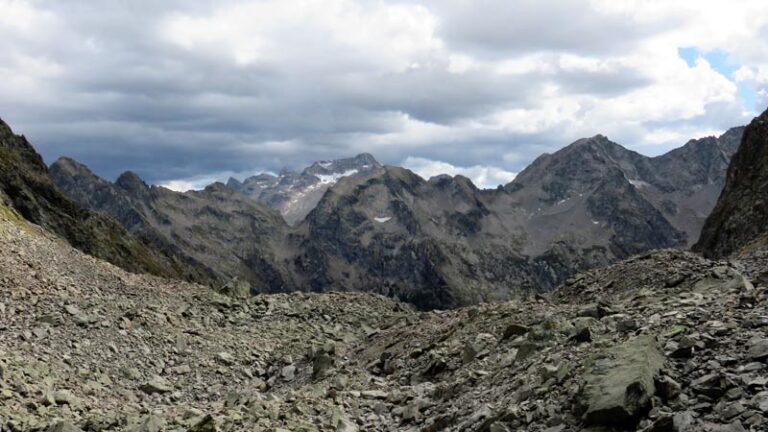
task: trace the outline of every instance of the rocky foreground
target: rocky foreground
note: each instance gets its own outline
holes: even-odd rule
[[[768,429],[768,320],[766,287],[741,276],[756,273],[748,265],[710,261],[689,253],[666,249],[572,278],[553,294],[448,311],[422,313],[396,301],[369,294],[294,294],[239,298],[237,288],[217,293],[200,286],[129,273],[84,254],[0,208],[0,431],[231,431],[536,431],[617,430],[672,431],[739,431]]]

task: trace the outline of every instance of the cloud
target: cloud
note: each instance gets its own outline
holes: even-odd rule
[[[761,0],[701,4],[684,1],[543,0],[414,1],[356,0],[185,0],[113,2],[34,0],[0,0],[0,116],[31,140],[49,162],[64,154],[80,160],[108,179],[130,168],[151,182],[184,187],[257,168],[276,172],[285,167],[296,169],[318,160],[369,152],[386,164],[412,160],[439,161],[457,169],[476,169],[470,177],[491,184],[505,179],[490,172],[516,173],[542,152],[550,152],[579,138],[602,133],[624,145],[648,154],[658,154],[693,138],[745,123],[768,102],[768,51],[762,41],[768,38],[768,4]],[[732,66],[732,73],[711,64],[705,54],[718,50]],[[693,47],[704,56],[689,64],[678,56],[679,47]]]
[[[505,185],[513,180],[517,174],[492,166],[482,166],[478,165],[467,167],[455,166],[449,163],[422,158],[412,157],[408,157],[402,162],[402,166],[409,169],[425,179],[444,174],[453,176],[460,175],[470,178],[475,185],[481,188],[494,188],[500,185]]]
[[[159,185],[175,191],[184,192],[191,190],[201,190],[212,183],[219,182],[225,183],[230,178],[234,178],[242,181],[244,179],[249,176],[254,172],[266,172],[266,170],[255,168],[249,170],[240,172],[226,171],[193,176],[187,178],[168,180],[161,183]]]

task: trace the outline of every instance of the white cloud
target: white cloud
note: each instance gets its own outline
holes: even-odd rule
[[[739,90],[750,89],[759,104],[768,102],[768,15],[768,1],[738,0],[727,2],[692,2],[685,0],[423,0],[233,0],[98,2],[82,0],[0,0],[0,116],[31,138],[49,161],[63,153],[88,162],[97,173],[110,177],[130,168],[151,180],[182,188],[194,186],[225,171],[241,172],[256,165],[275,171],[285,166],[300,168],[313,160],[341,157],[365,151],[393,164],[414,155],[461,169],[488,184],[500,182],[544,151],[552,151],[579,138],[601,133],[626,146],[657,154],[704,133],[716,133],[749,120],[757,107],[745,105]],[[701,57],[691,68],[677,53],[680,47],[723,51],[736,72],[730,75]]]
[[[169,180],[160,182],[156,185],[180,192],[184,192],[192,190],[201,190],[215,182],[226,183],[231,177],[241,181],[252,175],[270,171],[259,169],[250,170],[238,172],[226,171],[194,176],[186,178]],[[269,174],[275,174],[271,172]]]
[[[509,183],[514,179],[517,173],[510,172],[493,166],[481,166],[479,165],[467,167],[455,166],[445,162],[415,157],[408,157],[402,162],[402,166],[409,169],[425,179],[444,174],[452,176],[461,175],[469,178],[477,186],[481,188],[492,188]]]
[[[248,1],[226,4],[209,14],[201,16],[176,12],[161,24],[160,32],[169,41],[187,50],[214,56],[223,53],[238,65],[289,63],[297,62],[314,69],[326,69],[338,60],[356,62],[361,66],[374,66],[384,69],[402,71],[429,60],[432,52],[441,49],[442,44],[434,35],[436,20],[426,8],[417,5],[389,4],[382,2],[359,2],[351,0],[302,0],[296,1],[269,0],[265,1]]]

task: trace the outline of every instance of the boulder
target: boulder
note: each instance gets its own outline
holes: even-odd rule
[[[140,390],[147,394],[154,394],[158,393],[160,394],[165,393],[169,393],[173,391],[173,387],[166,381],[160,377],[155,377],[141,386]]]
[[[633,427],[642,415],[649,410],[655,390],[654,380],[659,374],[664,362],[664,357],[659,348],[656,339],[650,336],[638,336],[618,346],[603,352],[596,362],[588,369],[577,401],[584,411],[585,422],[590,425]]]
[[[51,425],[47,428],[46,432],[83,432],[83,430],[69,422],[65,421],[61,421]]]

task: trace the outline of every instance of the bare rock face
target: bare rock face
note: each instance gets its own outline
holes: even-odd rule
[[[302,221],[312,209],[314,209],[327,190],[343,177],[351,177],[362,176],[382,166],[372,155],[364,153],[351,158],[315,162],[301,172],[296,172],[285,170],[277,176],[266,173],[247,178],[242,183],[232,178],[226,185],[279,212],[288,224],[293,226]]]
[[[736,127],[721,136],[694,140],[666,154],[651,159],[626,149],[602,136],[579,140],[552,155],[542,155],[507,186],[493,190],[479,190],[465,177],[440,176],[426,180],[403,168],[382,166],[370,155],[316,163],[299,173],[285,171],[278,176],[263,174],[241,182],[231,179],[226,186],[216,183],[202,191],[179,193],[147,185],[134,173],[125,173],[113,183],[101,179],[73,160],[61,159],[50,167],[56,184],[84,206],[109,213],[133,233],[142,233],[163,250],[175,251],[200,264],[221,286],[235,276],[250,283],[254,292],[305,291],[368,291],[396,297],[425,309],[442,309],[489,301],[507,300],[520,293],[550,290],[578,271],[601,266],[653,249],[691,245],[724,184],[726,166],[743,130]]]
[[[750,123],[745,130],[742,142],[728,170],[726,184],[716,206],[706,222],[699,240],[694,249],[709,257],[717,258],[731,255],[753,242],[762,242],[766,245],[766,233],[768,233],[768,110]]]
[[[552,289],[576,272],[603,265],[652,249],[688,246],[697,235],[707,213],[711,210],[724,181],[726,167],[742,129],[735,128],[722,135],[689,142],[683,147],[653,159],[625,149],[602,136],[580,140],[554,154],[541,156],[506,187],[493,190],[479,190],[466,177],[439,176],[425,181],[406,169],[388,166],[359,177],[345,179],[332,187],[300,226],[303,234],[293,273],[306,275],[304,280],[315,292],[337,289],[371,291],[395,296],[424,308],[443,308],[511,298],[517,293]]]
[[[235,291],[248,293],[250,288],[262,292],[275,292],[293,290],[289,276],[281,268],[275,256],[287,227],[277,213],[220,183],[209,185],[205,190],[180,193],[161,187],[147,185],[137,174],[130,172],[124,173],[113,183],[98,177],[82,164],[67,158],[61,158],[51,165],[51,174],[57,185],[84,206],[109,214],[131,231],[152,239],[158,248],[185,256],[211,277],[213,285],[223,286],[236,278],[250,287],[238,286]]]

